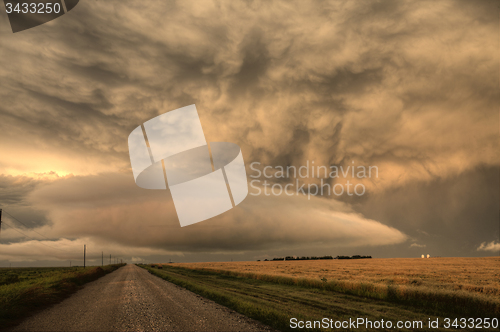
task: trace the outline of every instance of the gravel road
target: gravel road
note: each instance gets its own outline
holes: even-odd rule
[[[145,270],[134,265],[129,264],[93,282],[87,284],[80,290],[69,298],[54,306],[42,311],[27,319],[11,331],[272,331],[269,327],[255,321],[173,284],[152,275]]]

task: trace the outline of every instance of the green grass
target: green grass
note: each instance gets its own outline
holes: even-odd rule
[[[429,318],[442,318],[481,317],[499,317],[498,313],[481,311],[480,315],[471,315],[461,312],[457,314],[455,306],[429,304],[424,296],[423,300],[414,301],[399,296],[396,289],[383,296],[376,289],[372,289],[369,285],[352,290],[343,288],[341,284],[327,281],[286,278],[287,277],[254,275],[242,275],[238,273],[225,273],[203,270],[195,270],[164,265],[162,269],[145,265],[139,265],[153,274],[250,317],[279,330],[286,331],[297,330],[290,327],[290,319],[293,317],[304,320],[320,320],[325,317],[340,321],[362,317],[373,321],[382,319],[394,322],[412,320],[418,320],[427,323]],[[476,312],[477,308],[469,308],[465,310]],[[468,306],[475,307],[477,303],[469,303]]]
[[[30,268],[0,268],[0,329],[6,328],[15,324],[35,311],[42,309],[50,305],[58,302],[67,297],[86,283],[97,279],[126,264],[117,264],[100,267],[86,267]]]

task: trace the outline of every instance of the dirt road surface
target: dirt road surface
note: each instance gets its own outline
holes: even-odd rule
[[[150,274],[145,270],[134,265],[129,264],[93,282],[87,284],[80,290],[69,298],[54,306],[32,316],[16,327],[11,331],[271,331],[270,328],[231,310]]]

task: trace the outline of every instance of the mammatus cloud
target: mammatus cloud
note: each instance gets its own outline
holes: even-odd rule
[[[489,243],[483,242],[477,249],[477,251],[488,251],[499,252],[500,250],[500,243],[495,242],[497,241],[493,241]]]
[[[12,35],[5,16],[0,14],[2,49],[0,60],[0,198],[3,207],[46,212],[26,214],[40,232],[54,239],[89,239],[165,250],[212,251],[249,250],[295,246],[401,244],[401,253],[413,254],[404,239],[406,233],[417,243],[425,243],[431,254],[464,255],[477,254],[476,246],[498,229],[498,62],[498,24],[498,1],[452,1],[424,2],[404,1],[366,2],[346,1],[318,2],[219,1],[218,2],[108,1],[81,2],[70,14],[36,28]],[[156,115],[195,103],[208,141],[232,141],[241,147],[245,162],[277,166],[301,166],[314,159],[316,165],[373,165],[379,168],[379,178],[350,180],[367,185],[367,195],[353,199],[341,197],[343,204],[326,197],[305,202],[298,197],[259,197],[249,201],[210,225],[227,227],[224,231],[209,230],[212,240],[204,238],[205,226],[179,233],[168,193],[147,193],[127,187],[132,179],[126,139],[133,128]],[[41,181],[35,173],[52,173],[60,177]],[[377,235],[369,238],[366,229]],[[469,241],[464,253],[464,238]]]
[[[476,8],[463,1],[442,1],[438,4],[406,1],[365,4],[353,2],[295,2],[292,6],[280,1],[274,5],[264,2],[207,2],[202,6],[195,2],[165,4],[160,1],[144,3],[103,1],[82,3],[71,14],[31,32],[3,36],[2,96],[3,132],[9,132],[9,140],[0,142],[2,150],[14,157],[4,166],[9,173],[30,171],[87,174],[128,168],[126,136],[136,124],[166,111],[193,103],[197,104],[207,138],[212,141],[230,141],[239,144],[245,153],[244,159],[265,163],[303,165],[309,159],[323,165],[356,163],[379,166],[381,178],[367,182],[372,191],[403,185],[409,181],[429,181],[437,177],[450,177],[480,165],[498,165],[498,125],[496,78],[498,59],[495,44],[498,17],[492,14],[496,2],[482,1]],[[148,13],[148,20],[141,19],[141,12]]]

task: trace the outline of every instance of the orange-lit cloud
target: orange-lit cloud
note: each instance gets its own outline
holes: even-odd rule
[[[498,241],[499,151],[498,74],[499,70],[497,2],[484,0],[479,2],[459,1],[420,2],[394,1],[366,3],[347,1],[321,2],[257,1],[251,2],[217,1],[166,3],[158,1],[137,2],[103,1],[81,3],[71,14],[39,27],[15,34],[0,20],[1,47],[0,68],[0,205],[22,215],[55,239],[100,241],[166,251],[248,251],[266,248],[333,245],[349,247],[402,245],[408,251],[407,235],[430,250],[460,253],[465,235],[470,237],[465,255],[476,253],[477,243]],[[368,193],[363,197],[317,198],[310,201],[297,197],[249,197],[239,208],[207,223],[184,230],[177,229],[175,214],[168,192],[144,192],[133,185],[126,138],[134,127],[157,115],[195,102],[207,140],[237,142],[248,165],[253,162],[274,166],[301,166],[311,161],[324,166],[377,165],[379,178],[329,180],[329,184],[351,182],[365,184]],[[309,183],[318,183],[320,179],[305,179]]]

